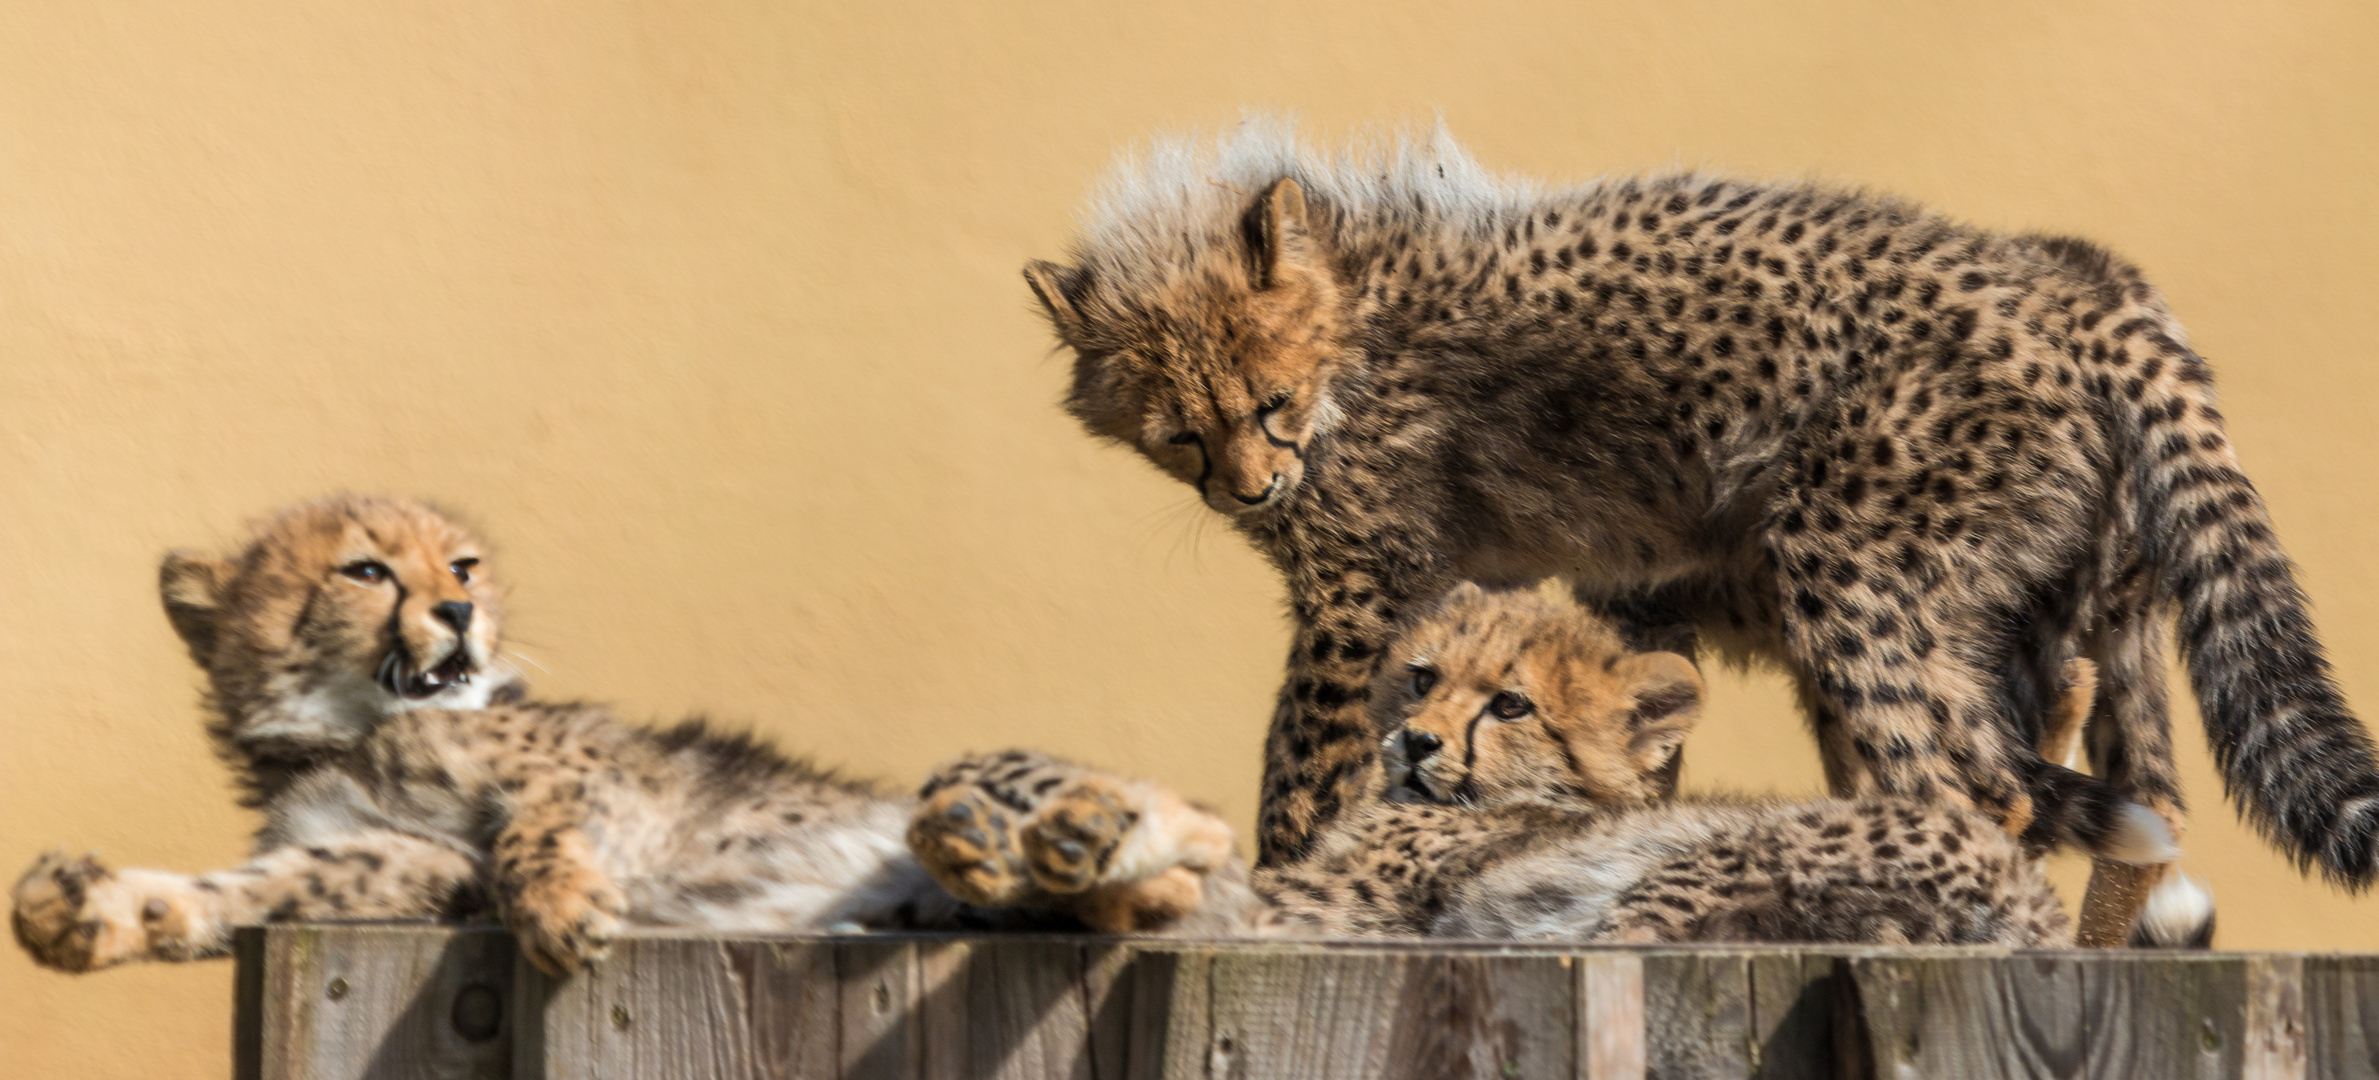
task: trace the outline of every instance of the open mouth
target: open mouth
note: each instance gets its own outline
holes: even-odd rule
[[[400,650],[390,652],[384,659],[377,674],[377,681],[392,693],[413,700],[428,698],[450,688],[468,684],[473,667],[464,648],[459,645],[435,666],[409,675],[405,674],[407,666]]]

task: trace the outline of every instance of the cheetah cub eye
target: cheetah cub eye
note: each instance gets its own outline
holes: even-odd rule
[[[359,560],[341,567],[340,572],[345,576],[360,583],[369,584],[376,584],[388,579],[391,575],[391,570],[385,564],[375,560]]]
[[[1439,674],[1433,669],[1424,665],[1413,665],[1410,669],[1411,675],[1410,682],[1412,693],[1417,697],[1426,697],[1439,681]]]
[[[1528,716],[1535,712],[1535,704],[1519,693],[1506,691],[1495,695],[1488,704],[1488,710],[1491,715],[1504,720],[1517,720]]]

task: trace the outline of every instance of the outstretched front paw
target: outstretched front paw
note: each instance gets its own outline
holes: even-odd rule
[[[42,855],[14,887],[12,925],[18,941],[38,963],[65,971],[83,972],[150,956],[169,959],[185,958],[173,945],[191,940],[194,915],[189,898],[163,888],[149,888],[167,875],[133,870],[121,878],[88,854],[77,859],[55,850]]]
[[[629,907],[625,893],[606,875],[592,867],[555,867],[525,883],[507,906],[505,918],[525,954],[546,973],[558,975],[593,965],[607,955],[611,944],[623,928]]]

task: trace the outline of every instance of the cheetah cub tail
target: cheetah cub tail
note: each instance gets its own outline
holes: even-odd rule
[[[2209,891],[2176,868],[2169,868],[2158,885],[2151,890],[2131,931],[2128,944],[2135,948],[2205,949],[2210,947],[2215,929],[2215,904]]]

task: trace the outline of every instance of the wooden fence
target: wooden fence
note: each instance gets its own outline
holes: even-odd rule
[[[1550,948],[1457,943],[1180,942],[1069,936],[742,938],[636,935],[594,972],[552,981],[517,959],[508,935],[494,930],[345,924],[276,926],[240,934],[235,1074],[244,1080],[865,1078],[869,1080],[1183,1080],[1187,1078],[1830,1078],[2165,1077],[2379,1078],[2379,956],[1807,948]]]

